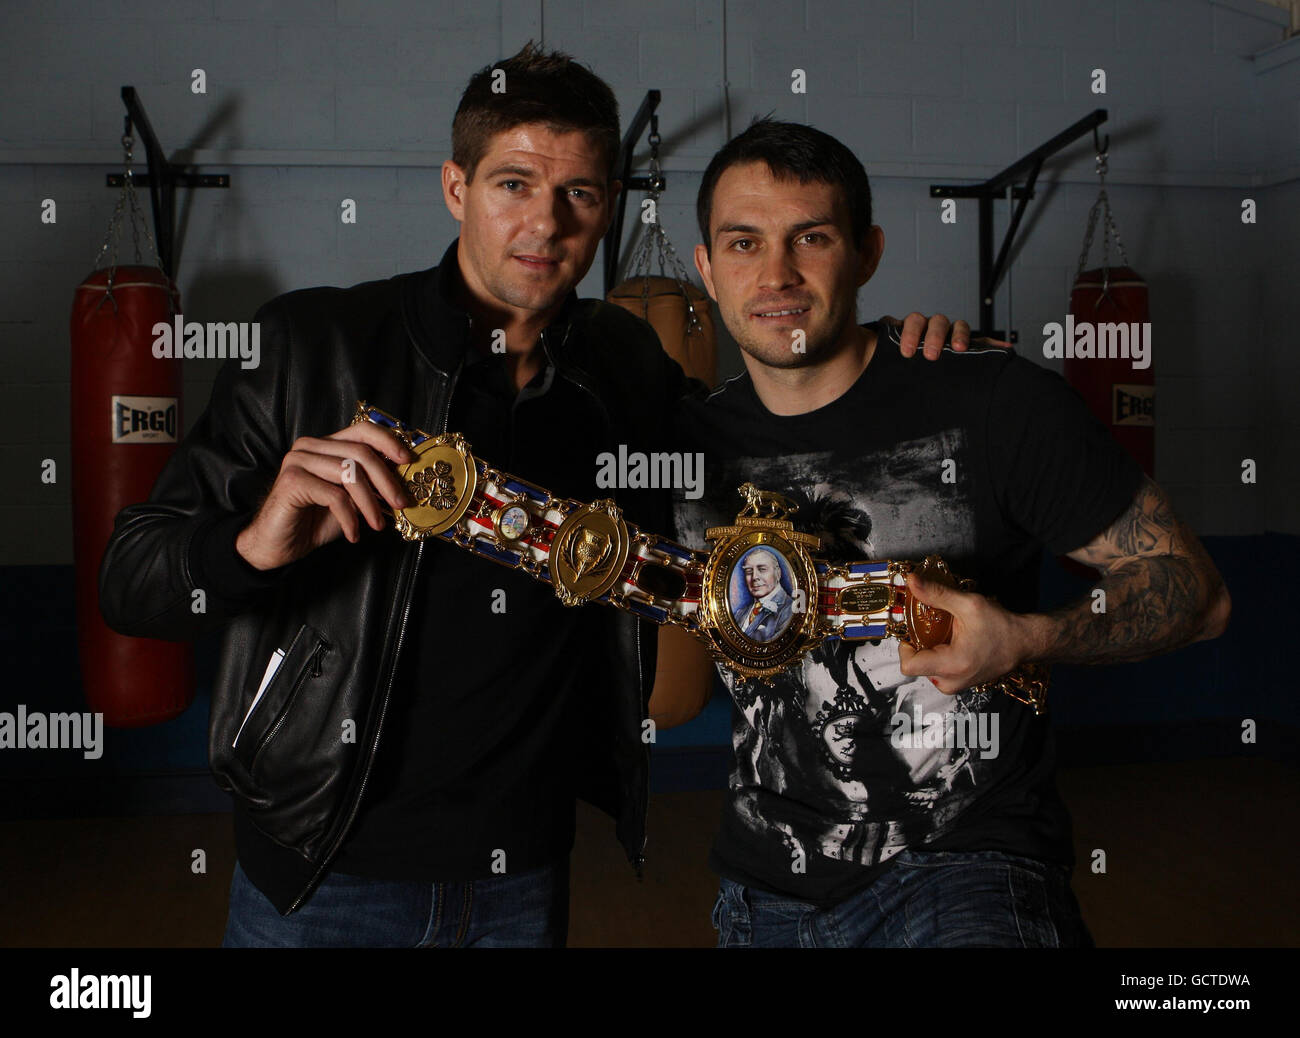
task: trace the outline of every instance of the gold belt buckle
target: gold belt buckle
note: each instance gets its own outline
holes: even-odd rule
[[[706,539],[716,542],[707,562],[702,585],[700,629],[714,654],[740,676],[769,679],[821,641],[830,628],[819,614],[816,563],[810,552],[821,546],[819,537],[796,531],[789,517],[797,512],[797,505],[778,494],[762,491],[750,482],[738,488],[747,502],[732,525],[707,529]]]

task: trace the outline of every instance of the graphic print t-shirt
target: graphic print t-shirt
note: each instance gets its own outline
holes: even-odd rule
[[[678,540],[706,551],[705,529],[730,523],[744,503],[735,489],[747,481],[797,502],[794,528],[822,537],[819,555],[834,562],[921,559],[933,553],[1015,613],[1034,610],[1042,548],[1061,554],[1082,547],[1120,515],[1141,485],[1142,473],[1062,378],[1002,348],[947,351],[935,362],[899,355],[896,332],[876,323],[877,347],[864,373],[840,398],[808,414],[778,417],[763,407],[747,374],[727,382],[708,401],[685,404],[683,431],[705,458],[704,496],[694,501],[677,494],[675,517]],[[733,698],[733,762],[722,824],[710,861],[715,871],[742,884],[820,904],[836,903],[868,885],[904,847],[957,851],[993,850],[1072,865],[1068,815],[1056,791],[1048,718],[1001,693],[943,695],[928,679],[901,675],[896,640],[828,641],[766,685],[720,670]]]

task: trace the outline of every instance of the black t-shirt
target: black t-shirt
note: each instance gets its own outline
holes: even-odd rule
[[[1061,377],[998,347],[906,360],[878,322],[875,354],[859,379],[840,398],[808,414],[777,417],[762,405],[747,374],[725,383],[706,403],[686,405],[685,430],[705,456],[705,497],[675,502],[678,539],[703,549],[705,528],[728,523],[744,504],[735,489],[745,480],[795,500],[795,528],[822,536],[821,556],[836,561],[920,559],[933,553],[1014,612],[1033,611],[1042,546],[1058,554],[1079,548],[1105,529],[1133,499],[1143,474]],[[1001,693],[944,695],[926,678],[906,678],[898,670],[896,641],[827,642],[767,685],[723,675],[733,697],[733,763],[722,825],[710,859],[714,870],[738,882],[820,904],[838,902],[871,883],[901,849],[998,850],[1051,862],[1072,863],[1068,815],[1055,789],[1053,749],[1047,718]]]
[[[333,867],[340,872],[374,878],[449,881],[490,877],[505,868],[510,874],[552,863],[570,852],[574,835],[576,711],[583,710],[581,669],[590,639],[591,611],[563,608],[549,585],[438,539],[426,541],[385,730],[361,814]],[[447,428],[464,434],[476,456],[564,497],[590,500],[598,495],[588,453],[574,449],[600,420],[589,397],[549,366],[516,396],[500,357],[470,353],[454,388]]]

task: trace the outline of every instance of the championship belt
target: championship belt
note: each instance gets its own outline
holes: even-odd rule
[[[644,531],[625,520],[614,500],[583,502],[556,498],[542,488],[485,464],[457,432],[431,436],[360,400],[352,424],[368,421],[390,430],[418,457],[396,471],[416,503],[395,512],[379,499],[403,538],[413,541],[437,537],[551,584],[565,606],[597,602],[619,607],[659,624],[673,623],[700,637],[715,658],[738,675],[767,681],[826,639],[856,641],[894,637],[920,651],[950,641],[952,614],[920,602],[909,593],[904,576],[913,571],[925,580],[969,591],[974,582],[956,578],[938,555],[917,564],[909,561],[870,561],[834,564],[816,558],[820,537],[796,531],[788,517],[798,511],[794,502],[745,482],[738,490],[746,502],[732,525],[712,528],[705,535],[715,546],[706,554]],[[1047,667],[1028,663],[1005,677],[975,687],[975,691],[999,690],[1042,713],[1048,684]]]

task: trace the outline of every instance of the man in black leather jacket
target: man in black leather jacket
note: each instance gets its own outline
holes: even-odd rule
[[[101,569],[101,609],[111,627],[126,634],[181,640],[224,626],[210,722],[209,759],[219,785],[233,795],[238,854],[226,944],[563,944],[575,793],[611,813],[629,859],[640,869],[645,835],[649,751],[641,730],[655,665],[653,625],[616,610],[563,610],[548,589],[512,572],[493,573],[448,544],[401,541],[378,510],[376,494],[394,508],[407,502],[390,465],[406,460],[405,448],[384,429],[349,425],[359,398],[433,434],[459,430],[489,463],[527,473],[557,494],[592,500],[597,453],[657,443],[686,379],[647,325],[614,306],[574,295],[614,211],[618,108],[609,88],[581,65],[528,48],[504,63],[506,93],[493,92],[492,68],[473,77],[457,112],[452,160],[443,167],[444,196],[463,229],[436,268],[348,288],[290,292],[260,309],[262,362],[254,371],[225,366],[206,410],[160,477],[148,502],[121,511]],[[668,501],[661,491],[615,491],[626,514],[648,529],[669,529]]]

